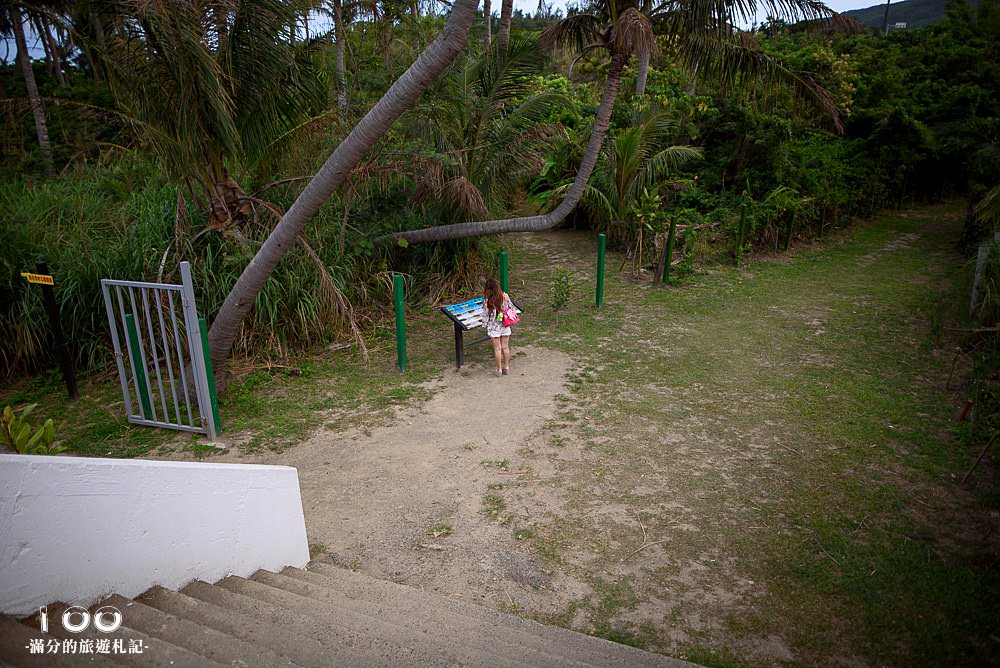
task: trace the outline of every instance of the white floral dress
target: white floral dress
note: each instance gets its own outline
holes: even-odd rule
[[[497,313],[489,311],[486,299],[484,299],[482,309],[482,321],[489,337],[494,338],[511,335],[511,328],[503,326],[502,322],[503,316],[502,311],[506,308],[513,305],[507,293],[503,293],[503,302],[501,308],[501,312]]]

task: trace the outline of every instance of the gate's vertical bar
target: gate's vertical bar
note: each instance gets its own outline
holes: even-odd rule
[[[211,413],[209,392],[204,364],[204,352],[198,326],[197,311],[189,262],[182,262],[180,266],[182,279],[182,304],[192,366],[198,401],[200,418],[209,438],[214,439],[216,435]]]
[[[115,360],[123,393],[124,401],[128,416],[132,414],[131,400],[130,393],[128,390],[126,377],[117,325],[114,314],[110,292],[110,287],[103,279],[101,283],[104,300],[110,328]]]
[[[222,432],[221,421],[219,415],[213,369],[209,349],[207,327],[205,318],[199,318],[199,331],[203,352],[211,409],[212,424],[214,428],[214,432],[217,434]]]
[[[509,259],[507,251],[501,251],[499,254],[499,264],[500,286],[502,291],[507,292],[509,291]]]
[[[160,293],[161,289],[155,289],[154,292],[162,345],[171,389],[171,396],[175,411],[175,419],[178,424],[182,422],[179,408],[176,384],[172,366],[172,353],[169,346],[163,313],[163,305]]]
[[[143,420],[155,419],[155,414],[153,410],[150,398],[145,366],[142,356],[142,350],[134,315],[128,313],[125,317],[125,325],[129,339],[131,343],[130,348],[132,356],[132,364],[138,377],[137,382],[137,390],[139,397]]]
[[[157,348],[152,324],[152,320],[149,307],[148,288],[142,287],[140,291],[143,305],[143,309],[146,320],[146,327],[149,338],[150,353],[153,360],[156,375],[158,392],[162,409],[162,416],[163,422],[169,422],[169,416],[164,389]]]
[[[125,339],[127,348],[129,365],[131,369],[132,380],[136,393],[137,403],[140,395],[138,376],[135,364],[135,359],[132,347],[131,337],[128,336],[126,327],[125,300],[122,294],[122,286],[116,286],[116,294],[121,321],[121,325],[125,334]],[[145,416],[141,414],[141,405],[136,408],[136,413],[129,412],[129,418],[137,416],[145,420]],[[128,401],[128,406],[131,407],[131,401]]]
[[[168,293],[168,301],[171,315],[176,351],[181,379],[181,383],[184,394],[186,410],[188,415],[188,426],[196,427],[192,412],[185,367],[183,352],[181,346],[181,336],[178,327],[173,297],[173,290]]]
[[[596,306],[599,307],[603,304],[605,264],[606,235],[602,233],[598,238],[598,252],[597,275],[596,300]]]
[[[393,279],[396,328],[397,352],[397,361],[399,369],[401,373],[406,371],[407,364],[406,341],[405,323],[404,292],[403,277],[399,274],[394,274]]]
[[[146,357],[145,348],[139,335],[138,337],[138,326],[140,320],[135,298],[133,287],[129,286],[127,289],[133,318],[133,324],[136,328],[136,339],[133,344],[137,347],[139,357],[138,359],[141,365],[144,385],[147,399],[152,396],[152,391],[149,381],[149,373],[146,364]],[[154,406],[150,400],[148,406],[150,413],[144,416],[144,419],[158,421]]]

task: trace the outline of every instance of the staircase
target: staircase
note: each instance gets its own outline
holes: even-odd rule
[[[505,614],[489,609],[368,577],[328,564],[312,563],[307,570],[286,567],[280,574],[260,570],[249,579],[231,576],[214,585],[195,581],[176,593],[156,586],[133,600],[113,595],[92,608],[112,605],[122,613],[123,626],[108,634],[89,628],[76,634],[63,630],[60,620],[66,605],[48,605],[48,635],[39,631],[37,615],[21,623],[0,616],[0,668],[29,666],[78,667],[82,665],[156,667],[238,666],[242,668],[289,666],[328,668],[332,666],[650,666],[689,667],[693,664]],[[79,654],[74,648],[83,640],[119,641],[116,652]],[[60,648],[58,653],[31,654],[27,648],[38,637]],[[70,652],[63,653],[63,640],[69,640]],[[142,653],[128,653],[126,649],[140,646]]]

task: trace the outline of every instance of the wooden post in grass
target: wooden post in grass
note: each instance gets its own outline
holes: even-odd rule
[[[406,338],[404,310],[404,289],[403,276],[399,274],[394,274],[393,279],[396,328],[397,356],[397,363],[401,373],[405,372],[407,367]]]
[[[783,251],[788,251],[791,241],[793,233],[793,229],[796,215],[793,212],[789,219],[789,221],[786,230],[783,246]]]
[[[672,255],[675,241],[676,227],[676,219],[671,219],[669,229],[665,250],[665,259],[663,267],[662,280],[662,285],[669,285],[669,276],[672,259]]]
[[[606,235],[602,233],[598,237],[598,251],[597,274],[596,301],[596,306],[600,307],[603,303],[605,263]]]
[[[51,331],[53,335],[57,359],[68,393],[70,401],[78,399],[78,394],[70,351],[61,326],[60,314],[54,293],[54,279],[49,273],[46,262],[37,262],[35,274],[25,272],[21,274],[28,282],[40,285],[42,290],[43,300],[50,323]]]
[[[507,251],[501,251],[499,254],[499,281],[502,292],[508,292],[509,282],[509,259]]]

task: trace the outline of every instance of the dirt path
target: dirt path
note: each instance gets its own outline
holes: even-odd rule
[[[571,358],[561,352],[534,347],[518,347],[514,336],[514,358],[510,377],[493,378],[487,365],[474,361],[458,373],[450,371],[426,386],[434,396],[418,407],[400,409],[391,425],[338,432],[321,429],[305,442],[284,452],[245,456],[232,453],[212,460],[289,465],[298,469],[309,542],[326,549],[332,560],[374,576],[468,600],[505,601],[513,583],[540,589],[555,587],[528,550],[520,549],[505,511],[492,507],[493,519],[483,508],[492,484],[496,491],[533,475],[530,471],[516,469],[512,463],[533,434],[551,420],[556,410],[555,397],[562,392]]]

